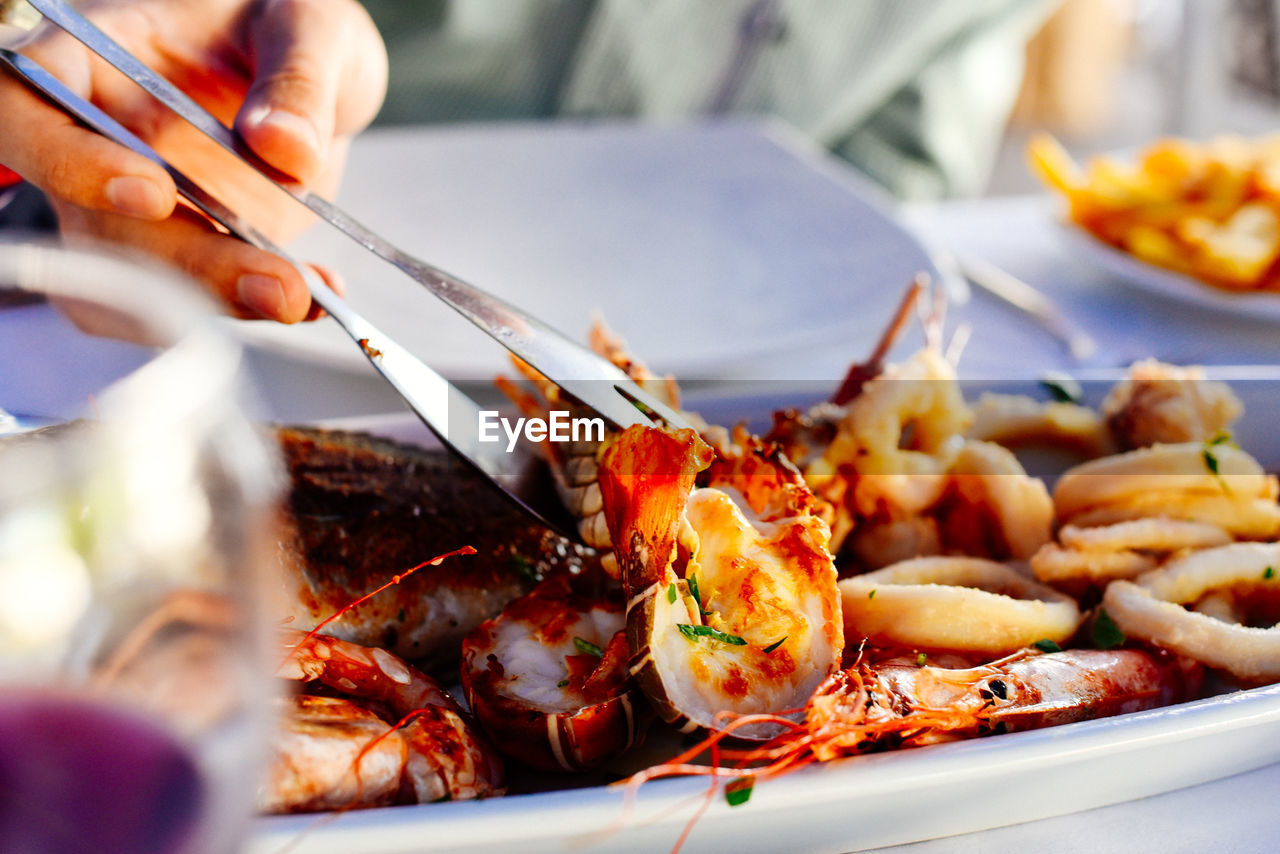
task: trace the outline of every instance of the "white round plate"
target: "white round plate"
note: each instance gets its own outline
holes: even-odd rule
[[[1062,229],[1073,250],[1092,263],[1112,274],[1127,285],[1174,300],[1217,311],[1253,318],[1280,321],[1280,292],[1235,293],[1218,288],[1185,275],[1149,264],[1096,238],[1077,226],[1064,224]]]

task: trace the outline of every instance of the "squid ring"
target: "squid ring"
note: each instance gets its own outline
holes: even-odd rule
[[[1258,584],[1280,572],[1280,543],[1239,543],[1201,551],[1172,560],[1162,568],[1141,575],[1136,582],[1117,581],[1108,586],[1102,605],[1126,636],[1138,638],[1231,673],[1248,682],[1280,681],[1280,627],[1262,629],[1230,623],[1184,608],[1214,590],[1240,584]]]
[[[867,637],[913,648],[980,652],[995,655],[1006,654],[1046,639],[1061,644],[1074,634],[1082,618],[1074,599],[1029,579],[1004,564],[979,558],[959,557],[928,557],[903,561],[886,568],[840,581],[846,637]]]
[[[1133,578],[1156,567],[1156,560],[1151,556],[1128,549],[1102,550],[1085,550],[1065,549],[1055,544],[1047,544],[1031,557],[1030,564],[1035,575],[1041,582],[1056,583],[1081,580],[1097,582],[1120,578]]]
[[[1105,526],[1084,528],[1073,525],[1065,525],[1058,534],[1063,547],[1080,550],[1103,550],[1110,551],[1128,549],[1162,552],[1171,552],[1186,548],[1207,548],[1225,545],[1232,541],[1231,535],[1219,526],[1200,522],[1158,516],[1119,522]]]
[[[1169,445],[1158,445],[1091,461],[1075,467],[1063,474],[1054,490],[1054,502],[1059,518],[1066,521],[1086,511],[1111,505],[1126,504],[1148,495],[1177,493],[1187,495],[1229,496],[1240,501],[1255,498],[1276,499],[1276,480],[1266,475],[1256,460],[1240,449],[1225,444],[1214,447],[1212,457],[1216,471],[1210,469],[1203,442]]]

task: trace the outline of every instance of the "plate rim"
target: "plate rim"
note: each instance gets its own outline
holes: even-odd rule
[[[1077,248],[1095,265],[1126,285],[1173,301],[1205,307],[1230,315],[1268,322],[1280,322],[1280,293],[1257,291],[1237,292],[1219,288],[1188,275],[1149,263],[1106,242],[1076,223],[1058,220],[1058,230],[1068,243]]]

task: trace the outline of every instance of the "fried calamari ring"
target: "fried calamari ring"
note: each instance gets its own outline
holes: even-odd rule
[[[1145,495],[1178,493],[1193,496],[1227,496],[1240,501],[1261,498],[1274,502],[1279,491],[1275,477],[1268,476],[1253,457],[1236,447],[1225,444],[1213,446],[1210,452],[1202,442],[1172,445],[1158,445],[1087,462],[1071,469],[1062,475],[1054,491],[1054,503],[1060,520],[1069,521],[1076,515],[1099,508],[1130,503]],[[1211,467],[1208,457],[1211,452],[1213,462]]]
[[[957,557],[929,557],[910,560],[839,582],[847,638],[865,637],[918,649],[969,651],[1001,656],[1044,639],[1062,643],[1074,634],[1082,618],[1074,599],[1029,579],[1004,564],[979,558]]]
[[[1030,566],[1038,580],[1048,583],[1061,583],[1071,581],[1104,581],[1123,578],[1133,578],[1156,567],[1156,560],[1151,556],[1128,549],[1098,550],[1086,550],[1066,549],[1054,544],[1048,544],[1040,549],[1031,559]]]
[[[998,443],[1005,446],[1042,443],[1071,449],[1089,458],[1099,457],[1114,452],[1114,446],[1106,426],[1097,412],[1085,406],[1063,402],[1042,402],[1028,396],[984,392],[972,408],[974,419],[966,434],[968,438]]]
[[[1108,586],[1102,605],[1126,636],[1137,638],[1227,671],[1248,682],[1270,682],[1280,680],[1280,626],[1263,629],[1228,622],[1185,608],[1213,591],[1237,585],[1254,584],[1275,576],[1280,563],[1280,543],[1238,543],[1188,554],[1138,578],[1137,582],[1117,581]]]
[[[1086,528],[1098,527],[1155,516],[1165,516],[1219,527],[1236,538],[1250,540],[1270,540],[1280,533],[1280,507],[1274,499],[1262,498],[1241,499],[1231,495],[1196,495],[1155,492],[1131,498],[1128,502],[1095,508],[1071,517],[1070,524]]]
[[[1232,540],[1231,535],[1221,527],[1206,523],[1159,516],[1153,516],[1096,527],[1064,526],[1059,533],[1059,540],[1064,547],[1077,550],[1110,551],[1128,549],[1158,552],[1171,552],[1186,548],[1209,548],[1229,544]]]

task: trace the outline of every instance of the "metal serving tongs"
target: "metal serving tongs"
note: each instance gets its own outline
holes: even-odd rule
[[[614,365],[517,308],[399,250],[324,199],[286,179],[251,153],[230,130],[60,0],[35,0],[30,4],[59,26],[77,38],[189,122],[344,233],[415,279],[573,397],[618,427],[649,423],[658,418],[675,427],[689,426],[678,413],[642,389]],[[148,145],[93,105],[78,96],[33,60],[0,48],[0,61],[46,98],[90,128],[163,166],[172,176],[181,195],[236,237],[294,263],[307,283],[311,296],[359,345],[371,364],[397,391],[424,423],[445,443],[541,521],[565,532],[562,513],[536,478],[529,453],[507,453],[504,443],[479,441],[478,405],[348,306],[312,272],[154,152]]]

